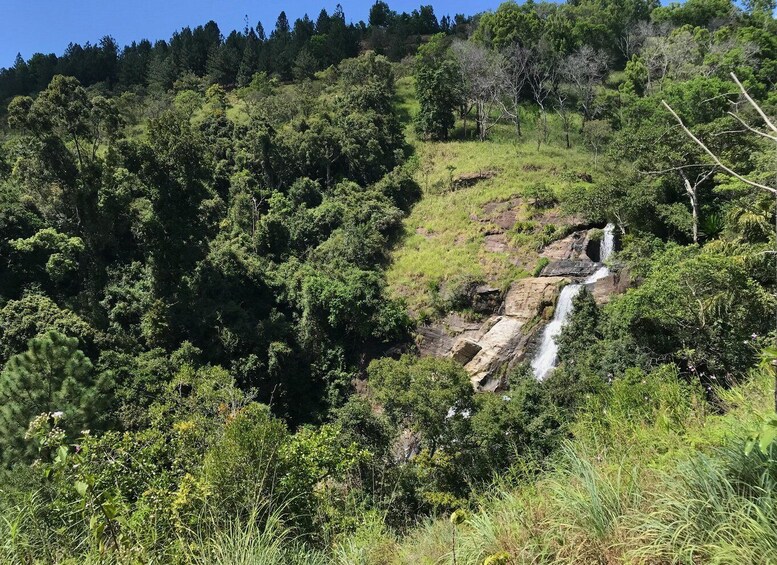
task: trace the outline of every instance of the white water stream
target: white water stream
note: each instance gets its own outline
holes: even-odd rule
[[[573,309],[572,302],[584,285],[589,285],[608,276],[611,272],[603,264],[610,256],[613,250],[614,240],[614,225],[610,223],[604,229],[604,233],[600,248],[600,260],[602,264],[599,269],[581,283],[570,284],[564,287],[559,295],[553,319],[545,328],[542,338],[541,345],[532,361],[532,367],[536,378],[541,381],[555,368],[558,349],[556,338],[568,321]]]

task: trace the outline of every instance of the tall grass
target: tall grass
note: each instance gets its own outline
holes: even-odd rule
[[[319,552],[306,548],[294,535],[292,530],[284,526],[279,515],[275,513],[263,519],[256,513],[252,513],[247,520],[235,520],[215,528],[207,528],[215,532],[210,535],[199,535],[195,542],[188,544],[190,551],[187,562],[197,565],[322,565],[330,562]]]
[[[608,404],[606,426],[597,427],[594,420],[587,421],[588,430],[578,429],[579,436],[563,447],[556,469],[532,485],[504,490],[482,500],[471,518],[457,532],[458,563],[481,564],[487,556],[506,551],[513,563],[607,563],[684,564],[715,563],[748,564],[777,563],[777,448],[768,454],[744,452],[747,435],[757,428],[761,415],[771,410],[772,379],[755,375],[752,381],[733,390],[719,392],[728,410],[724,415],[710,414],[704,407],[687,401],[671,418],[666,416],[666,403],[653,401],[654,415],[617,409],[616,403]],[[444,518],[427,522],[399,544],[393,563],[424,564],[451,564],[450,525]],[[674,398],[676,391],[670,388],[658,393],[664,399]]]
[[[642,499],[641,487],[639,481],[638,467],[627,465],[622,461],[610,468],[596,464],[587,457],[575,450],[571,444],[566,444],[563,448],[563,463],[560,470],[548,485],[553,497],[556,510],[556,527],[575,535],[576,538],[584,538],[598,545],[606,545],[608,539],[622,518],[629,512],[638,507]]]
[[[627,551],[632,558],[642,560],[657,556],[679,563],[777,563],[777,494],[774,474],[777,467],[770,457],[753,453],[748,461],[743,461],[742,450],[743,438],[738,438],[712,455],[697,454],[664,475],[661,482],[662,490],[654,493],[653,510],[637,517],[633,530],[640,533],[647,541],[643,544]]]

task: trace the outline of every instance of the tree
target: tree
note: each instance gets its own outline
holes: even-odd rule
[[[548,98],[557,90],[560,69],[551,45],[544,39],[535,48],[531,49],[527,64],[527,81],[533,97],[540,110],[538,122],[538,129],[537,145],[538,151],[542,142],[547,142],[549,133],[547,117],[548,105]]]
[[[603,51],[598,51],[586,45],[564,59],[562,63],[562,75],[565,80],[573,85],[577,100],[583,115],[583,124],[588,120],[596,117],[596,109],[594,105],[596,94],[596,89],[601,83],[607,71],[607,54]]]
[[[476,128],[479,140],[484,142],[490,129],[499,118],[490,123],[492,110],[499,97],[499,88],[502,82],[500,75],[501,67],[498,61],[498,56],[495,52],[473,42],[455,41],[451,47],[454,56],[459,66],[459,72],[463,82],[464,111],[462,113],[465,117],[465,136],[466,134],[466,117],[471,107],[475,107],[476,117]]]
[[[594,152],[594,165],[597,164],[598,157],[601,150],[605,147],[612,137],[613,131],[609,122],[605,120],[589,120],[583,126],[583,137],[586,143]]]
[[[522,122],[521,115],[521,104],[527,79],[529,59],[531,55],[529,51],[518,43],[514,43],[502,49],[501,56],[496,59],[500,68],[497,76],[500,81],[498,92],[498,100],[504,113],[515,126],[517,134],[520,138],[522,134],[521,127]]]
[[[420,111],[416,118],[416,126],[419,132],[433,139],[444,140],[448,138],[449,132],[455,123],[454,110],[458,107],[461,100],[461,77],[458,67],[448,52],[448,42],[444,34],[437,34],[427,44],[419,48],[415,63],[416,91],[420,106]]]
[[[766,335],[773,326],[775,299],[751,278],[737,257],[713,251],[673,245],[654,260],[641,286],[613,302],[608,310],[609,332],[614,336],[630,334],[656,358],[673,358],[689,373],[705,382],[733,383],[743,376],[758,356],[749,341],[751,334]]]
[[[99,411],[106,406],[108,385],[105,379],[95,379],[92,363],[78,348],[78,341],[53,330],[43,336],[31,339],[27,351],[11,357],[0,374],[0,431],[3,437],[0,456],[6,466],[21,459],[28,460],[34,456],[33,446],[25,444],[25,432],[31,420],[41,414],[56,414],[56,418],[68,437],[73,438],[84,428],[98,426],[108,418]]]
[[[384,27],[388,26],[391,20],[395,15],[390,9],[388,4],[380,0],[376,0],[375,4],[370,8],[368,22],[370,27]]]
[[[449,359],[424,358],[420,359],[405,354],[399,361],[388,358],[373,361],[368,369],[369,383],[375,392],[376,398],[382,405],[395,425],[409,428],[420,434],[424,443],[433,455],[438,448],[450,447],[456,438],[461,439],[474,409],[473,404],[474,393],[469,377],[460,365]]]

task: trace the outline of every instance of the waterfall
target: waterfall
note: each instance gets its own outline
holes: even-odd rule
[[[558,347],[556,343],[556,338],[559,334],[571,315],[573,308],[572,304],[573,300],[585,285],[589,285],[608,276],[611,272],[603,263],[609,258],[612,253],[614,245],[614,225],[610,223],[604,229],[603,239],[600,244],[600,261],[602,265],[590,276],[581,283],[570,284],[564,287],[559,295],[553,319],[545,328],[540,347],[532,362],[532,366],[535,377],[539,380],[544,379],[555,366],[556,362]]]

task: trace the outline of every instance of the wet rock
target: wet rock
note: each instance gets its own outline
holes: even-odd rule
[[[597,304],[602,305],[610,301],[615,295],[624,293],[629,288],[631,281],[629,273],[627,269],[623,269],[615,272],[596,282],[590,289]]]
[[[587,259],[581,260],[562,260],[549,263],[541,272],[541,276],[546,277],[565,277],[584,278],[589,276],[597,270],[598,265]]]

